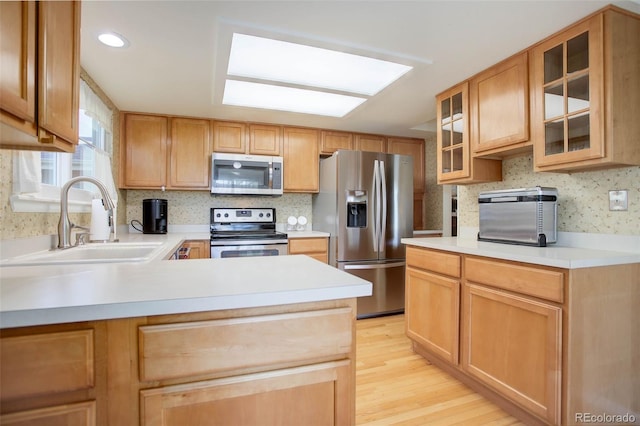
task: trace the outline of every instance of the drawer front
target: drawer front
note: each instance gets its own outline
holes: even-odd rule
[[[7,426],[49,426],[56,425],[79,426],[94,426],[97,424],[96,417],[96,401],[81,402],[83,403],[67,404],[13,413],[0,416],[0,424]]]
[[[508,263],[473,257],[466,257],[465,262],[465,276],[468,281],[484,284],[552,301],[562,303],[565,276],[565,272]]]
[[[140,396],[142,424],[146,426],[227,425],[345,425],[354,424],[353,401],[348,395],[353,389],[351,384],[352,364],[350,360],[337,361],[266,372],[142,390]]]
[[[307,238],[303,239],[289,239],[289,254],[302,254],[320,252],[325,252],[328,250],[327,239],[325,238]]]
[[[407,265],[414,267],[450,276],[458,278],[461,276],[461,262],[460,255],[447,253],[408,246],[406,251],[407,261]]]
[[[88,389],[94,387],[94,343],[93,330],[78,330],[80,331],[61,332],[15,337],[4,338],[0,340],[0,375],[2,383],[0,390],[1,399],[5,400],[29,397],[46,394]]]
[[[142,381],[162,380],[209,374],[237,374],[249,371],[265,370],[274,365],[282,366],[299,364],[306,360],[343,359],[351,351],[354,314],[350,307],[324,310],[218,320],[147,326],[139,327],[140,377]]]

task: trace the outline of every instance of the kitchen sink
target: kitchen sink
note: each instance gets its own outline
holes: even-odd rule
[[[127,242],[123,243],[93,243],[62,250],[54,250],[43,252],[38,252],[1,261],[0,266],[24,266],[47,265],[78,264],[97,263],[132,262],[143,262],[159,255],[162,250],[163,243],[159,242],[150,242],[136,243]]]

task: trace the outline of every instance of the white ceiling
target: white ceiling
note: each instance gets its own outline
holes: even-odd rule
[[[121,110],[284,124],[425,138],[429,133],[410,128],[426,124],[429,129],[436,116],[434,95],[533,44],[609,3],[595,0],[513,1],[365,1],[104,1],[86,0],[82,2],[81,65]],[[334,118],[221,105],[230,37],[233,31],[332,48],[396,61],[414,66],[413,70],[343,118]],[[114,31],[126,37],[131,44],[127,49],[118,50],[101,45],[96,39],[98,32]],[[619,6],[640,13],[640,0],[615,2]]]

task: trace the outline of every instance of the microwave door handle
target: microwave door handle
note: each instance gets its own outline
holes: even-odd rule
[[[373,250],[377,253],[379,250],[378,244],[379,240],[379,231],[378,227],[379,219],[379,205],[380,201],[379,199],[380,195],[379,190],[379,180],[380,178],[379,173],[378,160],[374,160],[373,177],[373,191],[372,191],[374,200],[372,200],[372,205],[374,213],[373,227]]]
[[[382,208],[380,218],[380,226],[381,230],[380,235],[380,240],[379,244],[380,250],[382,252],[385,246],[386,236],[387,206],[387,190],[385,168],[385,162],[381,160],[379,164],[381,180],[380,181],[380,186],[382,195],[381,200]]]

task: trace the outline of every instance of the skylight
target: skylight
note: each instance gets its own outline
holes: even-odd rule
[[[226,82],[223,100],[223,104],[287,111],[338,117],[342,117],[365,101],[365,98],[356,97],[318,91],[233,80],[227,80]]]
[[[283,110],[340,117],[346,114],[412,69],[412,67],[387,61],[310,46],[242,34],[234,33],[232,41],[227,74],[235,79],[226,81],[223,103],[228,104]],[[260,91],[261,99],[255,94],[250,101],[247,94],[235,94],[234,91],[241,88],[249,88]],[[252,86],[247,82],[241,85],[239,79],[249,79],[263,83]],[[340,103],[332,108],[327,106],[332,102]],[[311,103],[317,101],[321,103],[317,108]],[[294,101],[292,105],[285,105],[290,100]]]

